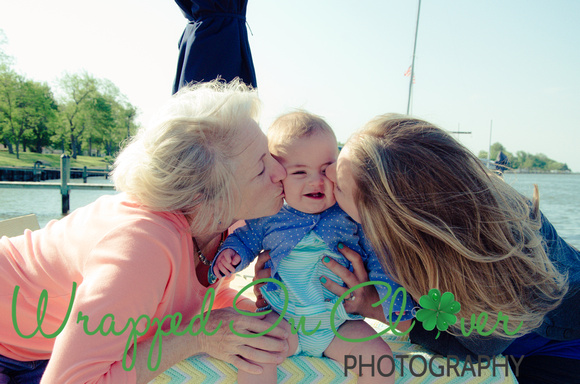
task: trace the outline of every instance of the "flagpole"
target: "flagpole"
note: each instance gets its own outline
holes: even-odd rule
[[[414,77],[414,68],[415,56],[417,41],[418,31],[419,21],[421,2],[421,0],[419,0],[418,3],[418,8],[416,26],[414,44],[412,61],[409,88],[408,98],[407,111],[407,115],[409,115],[412,92],[413,81]]]

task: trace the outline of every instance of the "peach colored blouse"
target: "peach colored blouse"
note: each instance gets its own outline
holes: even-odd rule
[[[207,288],[201,285],[196,277],[193,259],[193,246],[186,219],[182,214],[169,212],[152,212],[131,201],[125,194],[104,196],[60,220],[52,221],[43,229],[12,238],[3,237],[0,242],[0,355],[23,361],[50,359],[42,381],[46,383],[92,382],[97,383],[130,383],[136,380],[135,369],[126,371],[122,364],[127,343],[132,343],[132,331],[137,341],[154,336],[157,327],[147,319],[160,318],[180,312],[184,323],[200,312]],[[237,292],[229,288],[229,280],[225,284],[209,286],[216,290],[216,299],[211,309],[231,306]],[[67,312],[71,312],[68,321],[55,338],[51,335],[59,330]],[[125,367],[131,366],[131,356],[126,356]],[[76,283],[76,294],[71,304],[71,293]],[[168,329],[168,324],[163,323],[162,329]],[[15,287],[19,287],[15,296]]]

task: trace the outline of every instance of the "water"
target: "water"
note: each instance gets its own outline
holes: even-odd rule
[[[526,196],[531,198],[533,193],[533,185],[537,184],[539,189],[540,197],[540,209],[545,216],[554,226],[559,235],[570,244],[580,249],[580,174],[514,174],[504,174],[504,180],[521,193]]]
[[[45,226],[51,219],[59,219],[62,217],[61,210],[61,199],[60,189],[10,188],[4,188],[0,187],[0,220],[31,214],[36,214],[41,228]],[[84,190],[74,189],[69,192],[70,212],[78,208],[86,205],[94,201],[99,197],[103,195],[119,193],[117,191],[111,190]],[[112,184],[112,181],[103,177],[88,177],[88,184]],[[82,179],[73,179],[70,183],[82,183]],[[51,183],[60,183],[60,180],[50,180]]]
[[[533,184],[537,184],[540,192],[540,208],[544,214],[553,224],[560,235],[573,246],[580,248],[580,198],[578,194],[580,190],[580,174],[505,174],[505,181],[521,193],[529,197],[532,197]],[[41,227],[45,226],[50,220],[61,218],[61,196],[58,189],[18,189],[0,188],[0,220],[33,213],[37,215]],[[71,211],[77,208],[88,204],[103,195],[118,193],[114,191],[92,190],[75,190],[70,191],[70,201]],[[110,183],[109,179],[92,177],[88,179],[89,183]],[[76,179],[72,182],[83,182]]]

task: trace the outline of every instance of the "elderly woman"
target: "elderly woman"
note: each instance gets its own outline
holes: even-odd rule
[[[474,155],[445,132],[425,121],[401,115],[384,115],[371,121],[347,143],[335,164],[327,169],[327,175],[335,184],[336,201],[350,216],[361,224],[386,269],[417,302],[433,288],[454,294],[461,307],[458,318],[465,318],[469,329],[471,316],[486,313],[487,324],[479,321],[478,329],[467,336],[461,329],[459,321],[437,337],[438,330],[429,331],[416,322],[410,333],[411,340],[443,355],[468,356],[505,354],[524,358],[518,366],[513,366],[520,382],[578,382],[580,353],[580,252],[565,242],[539,210],[537,188],[532,203],[485,168]],[[368,287],[355,291],[358,304],[350,303],[352,311],[383,320],[369,305],[376,300],[376,292]],[[365,280],[366,276],[360,267],[352,273],[331,262],[329,266],[351,287]],[[325,286],[340,295],[347,289],[328,282]],[[359,257],[346,249],[345,253],[355,266],[360,266]],[[508,322],[507,333],[502,322]]]
[[[274,214],[281,208],[284,196],[281,183],[286,171],[268,152],[267,139],[256,123],[259,101],[255,92],[237,81],[228,84],[214,82],[184,88],[169,101],[154,124],[141,130],[117,158],[114,171],[115,186],[123,193],[113,196],[105,196],[58,221],[52,221],[43,229],[12,238],[3,237],[0,241],[0,383],[10,378],[22,382],[65,383],[124,383],[147,382],[168,367],[191,355],[207,353],[252,373],[259,373],[262,367],[248,362],[279,363],[282,359],[279,352],[287,349],[286,334],[279,329],[257,338],[245,338],[231,333],[230,322],[238,333],[251,334],[266,331],[271,325],[261,320],[240,315],[231,308],[236,293],[225,284],[207,285],[207,270],[221,241],[234,221]],[[238,307],[253,309],[255,305],[248,299],[238,301]]]

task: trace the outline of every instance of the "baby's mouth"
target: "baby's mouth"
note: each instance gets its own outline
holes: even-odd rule
[[[321,192],[317,192],[315,193],[311,193],[304,195],[307,197],[315,199],[320,199],[324,198],[325,194]]]

